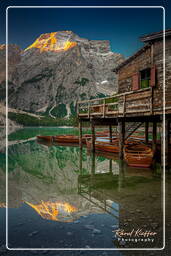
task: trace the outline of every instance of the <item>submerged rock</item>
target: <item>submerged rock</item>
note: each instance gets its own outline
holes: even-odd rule
[[[97,229],[93,229],[93,234],[101,234],[102,233],[101,230]]]
[[[31,237],[39,233],[37,232],[39,231],[34,231],[28,234],[30,235],[27,236]]]
[[[85,227],[84,225],[85,229],[92,230],[94,229],[94,225],[85,225]]]

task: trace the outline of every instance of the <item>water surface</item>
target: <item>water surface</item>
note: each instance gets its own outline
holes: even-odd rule
[[[50,135],[70,133],[78,134],[77,129],[49,128],[28,128],[17,131],[9,136],[8,160],[8,181],[9,185],[8,196],[8,239],[11,248],[119,248],[123,247],[134,248],[149,248],[162,247],[162,234],[163,230],[162,225],[162,187],[161,168],[158,163],[150,169],[130,168],[123,162],[118,159],[118,155],[112,154],[113,155],[99,153],[94,155],[89,153],[85,147],[81,151],[77,145],[72,146],[48,145],[39,143],[33,138],[38,134]],[[0,196],[0,217],[4,218],[5,212],[5,147],[0,154],[0,187],[1,191]],[[132,235],[116,235],[116,230],[121,230],[124,232],[132,232]],[[149,235],[148,239],[141,234],[146,231],[149,231],[157,234]],[[142,231],[135,235],[136,230]]]

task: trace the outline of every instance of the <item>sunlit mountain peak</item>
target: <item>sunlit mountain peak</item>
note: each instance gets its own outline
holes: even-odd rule
[[[72,31],[62,31],[58,32],[53,32],[40,35],[34,42],[33,44],[32,44],[24,50],[26,51],[33,48],[36,48],[40,50],[40,52],[45,52],[50,51],[57,52],[66,51],[76,46],[77,44],[77,42],[73,41],[72,36],[73,38],[73,34]]]

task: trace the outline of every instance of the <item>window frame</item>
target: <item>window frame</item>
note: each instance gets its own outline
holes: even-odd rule
[[[145,89],[150,87],[151,75],[151,67],[148,67],[139,71],[140,75],[140,79],[139,84],[140,82],[139,87],[141,89]],[[144,84],[143,86],[142,84],[143,80],[144,81],[149,81],[145,83]],[[144,76],[144,78],[142,78],[142,73]],[[144,75],[143,73],[144,71]]]

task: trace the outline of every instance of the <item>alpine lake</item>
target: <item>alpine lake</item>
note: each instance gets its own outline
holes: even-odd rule
[[[81,151],[78,145],[63,145],[47,143],[41,143],[36,140],[36,135],[78,134],[77,128],[24,128],[11,133],[8,138],[8,166],[7,170],[8,176],[8,214],[7,218],[8,226],[8,248],[83,248],[87,249],[92,248],[97,248],[101,249],[108,248],[114,249],[119,248],[161,248],[163,244],[163,170],[160,164],[156,163],[150,168],[136,168],[128,167],[124,161],[120,161],[117,154],[108,154],[97,152],[95,154],[89,153],[85,146]],[[6,201],[5,192],[6,166],[5,162],[6,156],[4,147],[0,152],[0,219],[4,221],[1,229],[5,234],[5,223]]]

